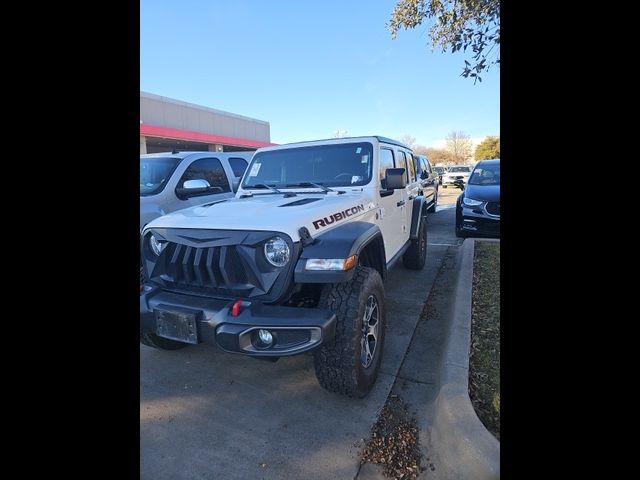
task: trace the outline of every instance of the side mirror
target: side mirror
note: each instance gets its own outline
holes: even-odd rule
[[[458,179],[453,182],[456,187],[464,191],[465,187],[464,185],[464,181],[460,179]]]
[[[392,190],[401,189],[406,187],[405,168],[388,168],[385,173],[386,185],[387,190]]]
[[[420,175],[422,180],[423,180],[427,179],[429,175],[427,171],[423,170]]]
[[[219,187],[211,187],[208,181],[202,179],[186,180],[182,187],[175,190],[177,198],[184,200],[194,196],[217,193],[223,190]]]
[[[210,186],[209,182],[207,180],[201,179],[195,179],[193,180],[187,180],[184,182],[183,189],[187,190],[196,189],[209,188]]]

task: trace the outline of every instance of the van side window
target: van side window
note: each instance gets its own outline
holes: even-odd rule
[[[246,160],[242,158],[234,157],[229,158],[229,163],[231,167],[235,177],[239,178],[243,176],[248,164]]]

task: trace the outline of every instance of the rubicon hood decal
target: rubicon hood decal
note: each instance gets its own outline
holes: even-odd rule
[[[364,205],[358,205],[342,211],[333,214],[328,217],[321,218],[312,222],[316,230],[322,227],[326,227],[335,222],[343,220],[359,212],[364,212]]]
[[[375,216],[377,207],[371,193],[358,191],[340,195],[334,195],[316,192],[306,195],[298,195],[298,198],[284,198],[280,194],[258,195],[247,198],[232,198],[225,202],[209,205],[194,206],[165,215],[149,223],[147,227],[171,229],[181,229],[239,231],[264,231],[285,233],[295,242],[300,239],[298,231],[304,225],[313,236],[322,234],[342,224]],[[295,206],[280,207],[307,198],[319,200]],[[189,236],[188,232],[182,230],[180,234]],[[211,236],[216,236],[216,232],[211,232]]]

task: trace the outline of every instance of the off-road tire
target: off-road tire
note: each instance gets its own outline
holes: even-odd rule
[[[383,351],[386,314],[383,282],[377,270],[368,267],[358,266],[351,281],[343,283],[327,285],[321,295],[319,307],[328,309],[337,315],[335,338],[326,343],[314,353],[314,363],[316,376],[320,385],[328,391],[354,397],[362,398],[370,392],[377,378]],[[378,338],[369,367],[364,367],[361,361],[362,345],[361,345],[363,322],[367,300],[373,294],[378,304]]]
[[[158,349],[165,350],[175,350],[183,348],[189,345],[189,344],[168,339],[164,338],[152,333],[140,333],[140,342],[145,345]]]
[[[411,244],[403,256],[403,263],[406,268],[414,270],[421,270],[425,265],[427,250],[427,235],[426,216],[422,216],[417,239],[411,240]]]

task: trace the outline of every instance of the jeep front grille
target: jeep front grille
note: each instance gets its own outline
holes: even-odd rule
[[[290,263],[281,269],[270,265],[264,257],[264,243],[275,235],[285,238],[283,234],[276,232],[251,232],[208,230],[156,229],[157,234],[167,242],[159,257],[146,256],[146,266],[150,281],[161,285],[168,289],[224,298],[251,298],[262,296],[267,301],[274,300],[279,296],[292,273],[299,252],[298,248],[291,244],[292,252]]]
[[[244,289],[253,287],[248,284],[248,275],[236,250],[236,246],[227,246],[204,248],[198,248],[170,242],[165,249],[168,261],[166,271],[167,279],[176,284],[204,287],[218,287],[230,290]]]

